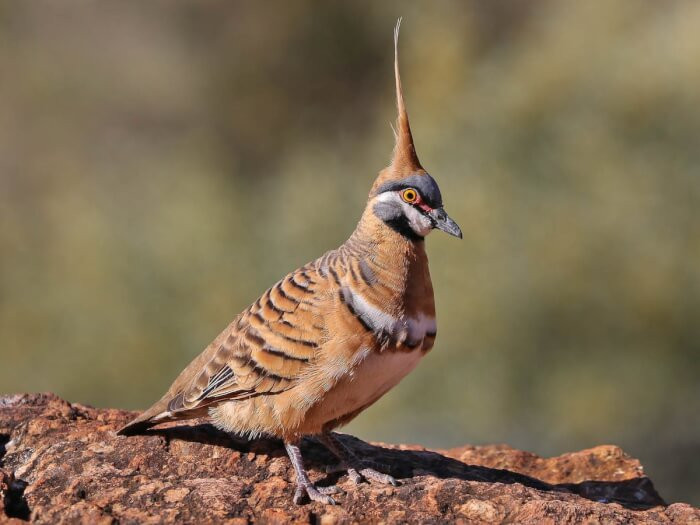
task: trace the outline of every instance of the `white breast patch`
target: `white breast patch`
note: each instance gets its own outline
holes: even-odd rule
[[[405,344],[410,347],[415,347],[421,344],[427,334],[436,335],[436,322],[434,318],[420,314],[416,317],[406,318],[408,317],[397,318],[367,302],[361,294],[353,292],[349,287],[343,287],[341,291],[345,302],[359,319],[369,328],[378,335],[383,334],[389,335],[395,342]]]

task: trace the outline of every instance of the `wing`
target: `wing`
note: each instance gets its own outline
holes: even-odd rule
[[[267,291],[232,323],[178,378],[168,392],[167,412],[169,418],[200,412],[203,408],[228,400],[240,400],[262,395],[276,394],[294,387],[298,378],[316,359],[318,349],[327,337],[321,312],[321,305],[330,282],[315,270],[314,265],[310,264],[288,275]]]

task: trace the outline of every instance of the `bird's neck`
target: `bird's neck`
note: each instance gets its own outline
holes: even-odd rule
[[[415,307],[427,314],[434,314],[433,292],[424,240],[406,237],[376,216],[370,209],[365,211],[355,230],[344,246],[347,253],[365,260],[386,286],[388,290],[393,290],[392,297],[387,299],[395,313],[410,313]]]
[[[425,252],[425,242],[422,237],[407,235],[386,223],[374,214],[372,210],[368,207],[364,212],[355,230],[346,243],[346,245],[354,246],[357,250],[370,256],[379,263],[387,263],[390,267],[400,263],[404,264],[410,261],[427,261],[427,256]]]

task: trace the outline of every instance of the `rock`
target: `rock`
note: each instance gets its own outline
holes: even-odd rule
[[[102,410],[67,402],[51,394],[30,394],[0,398],[0,523],[20,523],[25,520],[41,523],[116,523],[213,522],[244,524],[251,520],[268,523],[432,522],[493,523],[700,523],[700,510],[685,504],[665,505],[638,462],[614,446],[603,446],[548,459],[500,445],[433,451],[417,446],[368,444],[345,434],[339,437],[364,457],[387,467],[401,482],[401,486],[355,485],[343,474],[325,474],[324,466],[334,463],[329,452],[312,438],[301,445],[312,477],[322,485],[337,483],[343,490],[338,507],[316,504],[293,505],[293,473],[280,442],[272,439],[249,441],[222,433],[206,423],[178,424],[127,439],[115,433],[134,413],[112,409]]]

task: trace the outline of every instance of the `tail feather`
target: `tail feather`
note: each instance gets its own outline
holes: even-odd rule
[[[117,431],[117,435],[121,435],[128,436],[137,435],[147,430],[156,424],[156,423],[148,420],[144,421],[139,421],[137,417],[137,419],[129,423]]]
[[[157,424],[163,422],[168,421],[171,415],[167,408],[167,403],[163,398],[126,425],[117,431],[117,435],[132,435],[140,433]]]
[[[126,436],[138,434],[161,422],[170,421],[170,413],[166,411],[154,414],[152,410],[147,410],[139,416],[117,431],[117,435],[126,435]]]
[[[122,435],[129,436],[141,433],[158,424],[167,422],[192,419],[206,416],[208,411],[208,407],[199,407],[193,410],[172,411],[168,410],[167,404],[162,399],[152,407],[144,412],[126,425],[117,431],[117,435]]]

